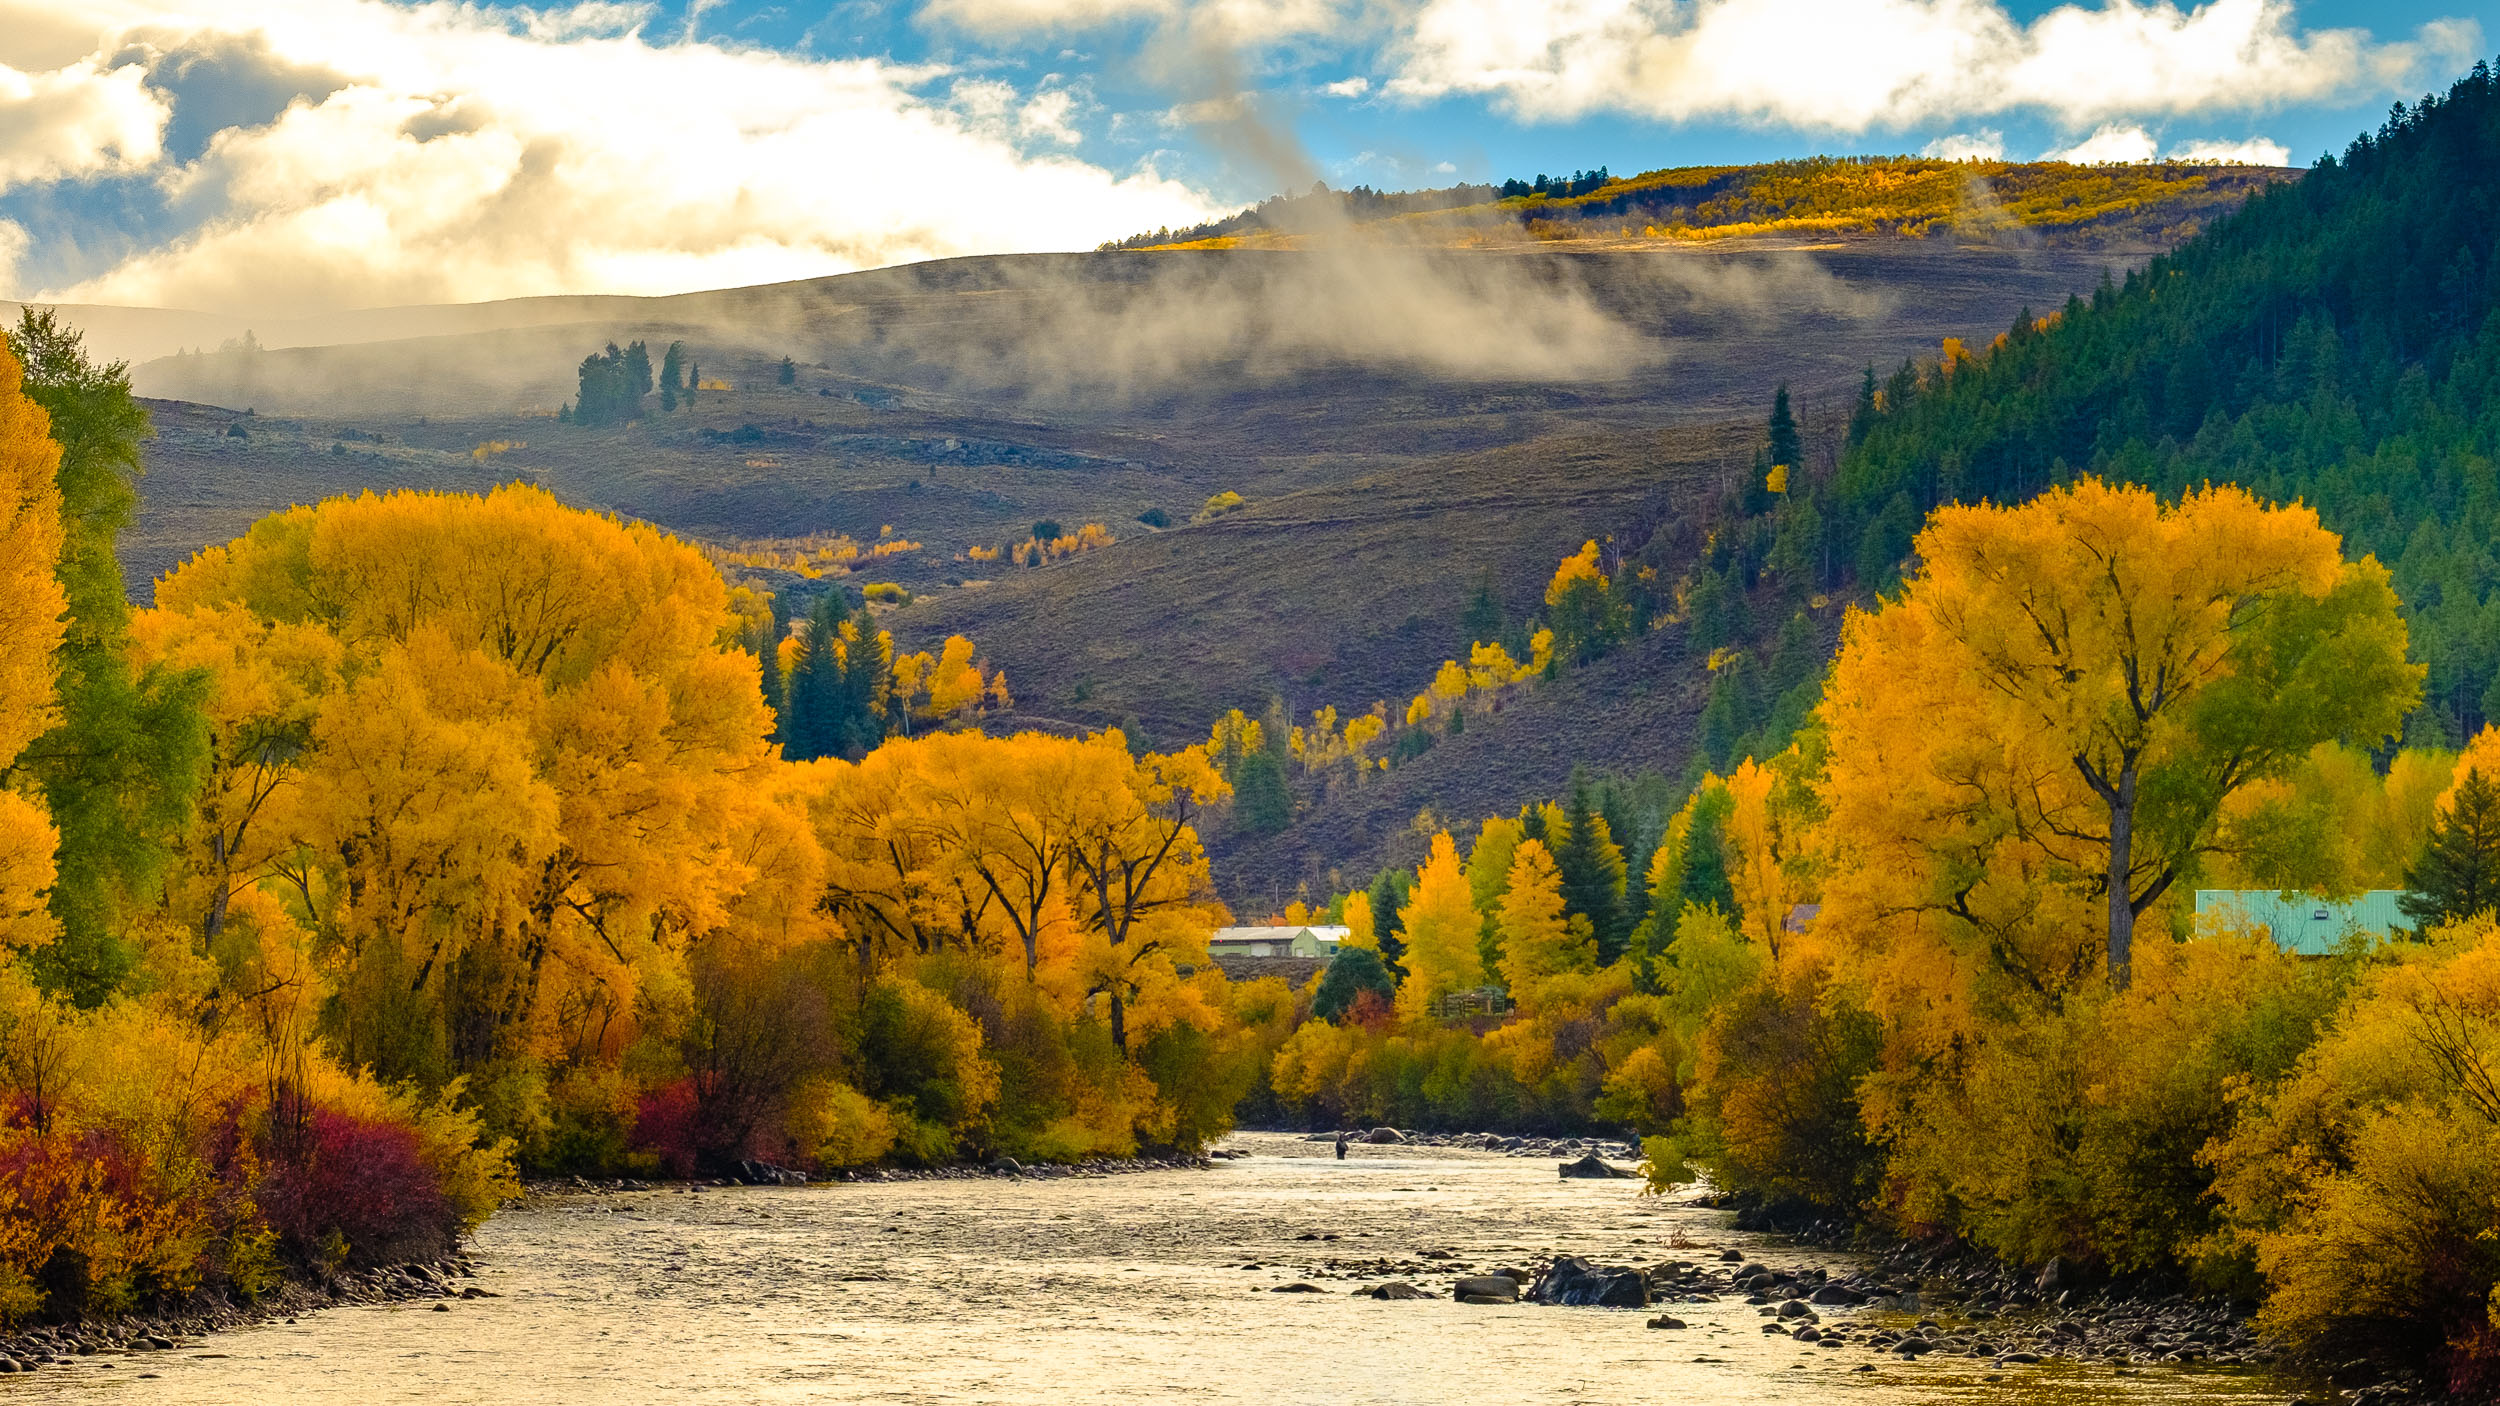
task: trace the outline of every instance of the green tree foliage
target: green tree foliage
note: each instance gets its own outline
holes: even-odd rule
[[[1625,907],[1626,869],[1622,849],[1615,842],[1605,817],[1596,810],[1590,777],[1583,771],[1573,775],[1562,835],[1546,837],[1560,871],[1566,913],[1586,919],[1595,938],[1600,965],[1610,965],[1622,956],[1629,929]]]
[[[889,729],[892,653],[888,637],[874,631],[852,610],[845,592],[838,586],[821,595],[797,635],[797,648],[789,673],[787,705],[781,719],[783,753],[792,760],[862,756],[885,737]]]
[[[621,351],[614,343],[584,359],[578,369],[578,395],[569,412],[570,423],[587,427],[615,426],[642,418],[644,401],[652,389],[652,369],[644,342],[634,341]]]
[[[1368,898],[1376,926],[1378,949],[1384,962],[1392,973],[1402,980],[1404,975],[1402,960],[1405,950],[1402,912],[1412,891],[1414,872],[1401,867],[1381,870],[1369,888]]]
[[[776,374],[776,384],[783,387],[793,387],[796,383],[796,365],[792,359],[785,357],[779,364]]]
[[[1246,835],[1273,835],[1291,826],[1294,803],[1286,784],[1284,767],[1271,745],[1246,755],[1235,768],[1232,778],[1236,793],[1234,825]]]
[[[2407,893],[2398,901],[2403,911],[2425,930],[2437,924],[2459,921],[2492,911],[2500,902],[2500,789],[2477,768],[2468,768],[2457,784],[2447,810],[2438,817],[2427,850],[2406,875]]]
[[[1465,641],[1469,643],[1502,641],[1509,620],[1492,573],[1488,570],[1480,577],[1463,613],[1461,622]]]
[[[47,411],[61,453],[59,473],[64,539],[57,574],[68,604],[68,628],[57,656],[60,723],[28,747],[18,763],[41,787],[61,836],[59,872],[50,903],[63,935],[41,955],[39,973],[46,984],[91,1007],[116,988],[138,957],[128,928],[157,897],[175,834],[188,818],[209,764],[209,740],[201,709],[206,683],[195,673],[157,668],[134,670],[126,656],[130,612],[114,547],[136,513],[143,441],[152,433],[147,414],[133,396],[125,363],[98,364],[86,353],[81,334],[47,311],[29,307],[7,335],[11,350],[26,366],[24,393]]]
[[[1379,953],[1371,949],[1341,947],[1332,957],[1313,995],[1312,1014],[1321,1020],[1338,1021],[1356,1010],[1361,997],[1366,991],[1376,997],[1378,1005],[1385,1010],[1396,996],[1397,983]]]
[[[1822,509],[1859,548],[1860,583],[1881,588],[1921,512],[1944,502],[2015,502],[2086,473],[2147,485],[2172,499],[2205,482],[2234,482],[2269,500],[2310,504],[2354,556],[2377,555],[2406,603],[2414,657],[2430,669],[2424,696],[2446,715],[2450,737],[2469,737],[2496,715],[2486,703],[2500,679],[2500,466],[2499,256],[2489,237],[2500,216],[2500,82],[2481,64],[2443,95],[2406,108],[2298,181],[2272,186],[2189,242],[2047,319],[2022,318],[1990,353],[1923,376],[1906,368],[1884,388],[1884,406],[1847,455]]]
[[[659,378],[659,390],[663,412],[674,412],[678,407],[680,398],[689,387],[687,376],[687,355],[683,341],[672,341],[665,350]]]

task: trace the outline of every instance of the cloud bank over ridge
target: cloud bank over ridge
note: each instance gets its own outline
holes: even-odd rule
[[[1106,238],[1193,221],[1344,167],[1306,157],[1295,126],[1317,108],[1421,128],[1387,140],[1413,182],[1451,173],[1500,178],[1449,122],[1554,130],[1577,151],[1595,121],[1672,160],[1663,133],[1705,127],[1793,136],[1798,151],[1828,148],[2095,159],[2290,160],[2267,115],[2404,97],[2464,66],[2484,40],[2473,20],[2424,18],[2388,35],[2304,23],[2299,0],[2078,0],[2018,19],[2005,0],[911,0],[842,52],[819,52],[833,18],[774,44],[741,36],[780,7],[741,0],[578,0],[509,4],[431,0],[0,0],[0,296],[288,313],[564,292],[656,293],[777,281],[954,254],[1086,248]]]
[[[1214,207],[1197,190],[1142,169],[1119,174],[1069,151],[1069,87],[1048,84],[1021,94],[997,82],[961,81],[941,67],[652,39],[638,9],[595,3],[540,10],[354,0],[100,0],[86,51],[26,0],[0,0],[0,191],[44,180],[118,184],[121,201],[148,209],[170,232],[56,283],[27,265],[42,254],[23,226],[0,225],[0,281],[57,300],[278,311],[569,292],[656,292],[768,282],[961,253],[1085,247],[1116,233],[1201,218]],[[217,74],[197,102],[240,104],[184,154],[166,143],[185,126],[185,76],[205,64]]]

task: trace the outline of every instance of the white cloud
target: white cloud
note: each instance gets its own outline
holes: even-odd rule
[[[2018,111],[2038,112],[2072,129],[2110,121],[2346,99],[2404,88],[2426,70],[2456,67],[2479,49],[2479,29],[2469,21],[2438,21],[2404,41],[2380,42],[2357,30],[2302,30],[2290,0],[2215,0],[2186,10],[2168,0],[2065,4],[2025,25],[1994,0],[1424,0],[1396,54],[1401,71],[1389,90],[1421,100],[1458,92],[1491,96],[1522,117],[1563,120],[1609,110],[1668,120],[1731,119],[1854,132]]]
[[[2253,137],[2237,142],[2210,139],[2174,145],[2168,154],[2172,160],[2240,165],[2282,167],[2290,164],[2290,150],[2282,144],[2268,139]]]
[[[135,63],[115,67],[84,59],[49,71],[26,72],[0,63],[0,190],[25,182],[89,176],[142,167],[158,158],[160,132],[168,114],[164,101],[144,86],[147,70]]]
[[[1076,94],[1065,88],[1051,88],[1038,93],[1021,107],[1018,114],[1018,131],[1021,136],[1043,138],[1071,146],[1080,144],[1083,136],[1074,126],[1072,120],[1080,105]]]
[[[1992,129],[1981,129],[1971,133],[1955,133],[1932,140],[1922,151],[1922,155],[1947,160],[1999,160],[2005,155],[2005,145],[2002,133]]]
[[[106,54],[138,45],[156,53],[202,37],[252,34],[275,61],[327,65],[347,86],[295,102],[268,124],[225,129],[195,162],[174,166],[156,147],[165,112],[133,127],[51,120],[34,142],[0,143],[0,181],[117,164],[150,174],[180,208],[214,211],[185,233],[45,297],[84,301],[286,311],[575,291],[660,292],[797,278],[922,258],[991,251],[1088,247],[1106,237],[1205,218],[1214,207],[1193,189],[1147,172],[1124,176],[1067,154],[1078,97],[1062,87],[1032,94],[974,81],[931,94],[947,73],[871,59],[833,60],[700,43],[655,44],[642,35],[643,10],[604,4],[545,10],[493,10],[439,0],[97,0]],[[119,84],[108,92],[148,92],[91,64],[32,77],[31,83]],[[42,0],[0,0],[0,32],[16,7]]]
[[[2045,153],[2042,159],[2080,164],[2125,164],[2151,161],[2156,153],[2157,145],[2153,137],[2141,126],[2110,124],[2099,128],[2088,137],[2070,147]]]
[[[1370,91],[1371,81],[1367,76],[1357,75],[1323,85],[1319,91],[1331,96],[1349,99],[1359,99]]]
[[[2040,159],[2085,164],[2130,164],[2155,160],[2158,143],[2142,125],[2106,124],[2070,147],[2044,153]],[[2172,144],[2165,156],[2168,160],[2242,165],[2283,166],[2289,163],[2289,149],[2269,139],[2254,137],[2236,142],[2210,139]]]
[[[9,295],[16,287],[16,271],[31,243],[30,235],[22,226],[13,221],[0,219],[0,296]]]
[[[924,18],[977,34],[1002,35],[1036,31],[1067,32],[1144,19],[1179,24],[1199,36],[1219,35],[1231,43],[1255,43],[1336,32],[1348,23],[1350,0],[927,0],[920,12]]]

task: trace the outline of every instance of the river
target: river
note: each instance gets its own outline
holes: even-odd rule
[[[1632,1181],[1560,1181],[1551,1161],[1436,1149],[1364,1146],[1340,1164],[1323,1144],[1249,1133],[1226,1144],[1249,1155],[1211,1169],[1078,1179],[941,1181],[551,1197],[497,1215],[477,1234],[478,1284],[499,1298],[344,1308],[240,1330],[174,1351],[76,1363],[0,1380],[0,1403],[105,1401],[313,1406],[586,1403],[962,1402],[1529,1403],[2107,1403],[2286,1402],[2294,1391],[2255,1372],[2033,1365],[1933,1357],[1854,1372],[1872,1353],[1821,1351],[1761,1332],[1757,1310],[1738,1301],[1674,1306],[1687,1330],[1649,1330],[1643,1311],[1355,1299],[1328,1259],[1414,1262],[1409,1279],[1444,1296],[1459,1264],[1491,1269],[1559,1251],[1637,1265],[1731,1247],[1773,1266],[1839,1263],[1839,1257],[1725,1229],[1726,1214],[1638,1194]],[[1270,1292],[1302,1280],[1327,1293]]]

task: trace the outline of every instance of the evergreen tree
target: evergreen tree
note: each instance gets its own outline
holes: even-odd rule
[[[1243,834],[1264,835],[1279,833],[1291,824],[1293,807],[1283,767],[1271,748],[1265,747],[1242,758],[1234,772],[1235,803],[1234,824]]]
[[[875,739],[862,743],[867,714],[873,711],[856,675],[874,650],[861,645],[861,632],[853,619],[845,593],[838,586],[819,596],[799,634],[789,678],[781,731],[785,756],[797,761],[860,754],[882,737],[882,725],[874,727]]]
[[[624,353],[624,383],[630,402],[629,418],[640,418],[642,401],[653,389],[653,371],[645,343],[638,340],[629,344]]]
[[[1878,417],[1877,380],[1871,361],[1865,368],[1862,383],[1852,413],[1847,432],[1847,446],[1853,449],[1859,444]]]
[[[796,366],[792,359],[785,357],[779,364],[776,380],[778,385],[785,387],[793,387],[796,383]]]
[[[62,933],[33,958],[42,981],[87,1007],[98,1004],[116,989],[138,961],[129,922],[158,897],[179,830],[188,821],[211,760],[204,674],[155,668],[133,672],[127,654],[130,611],[115,547],[136,514],[142,443],[152,432],[148,416],[132,394],[126,363],[97,364],[86,354],[82,335],[49,312],[28,307],[5,336],[25,370],[24,393],[46,411],[61,454],[58,473],[64,541],[55,573],[68,603],[67,630],[56,656],[59,722],[25,749],[16,763],[41,788],[59,834],[58,873],[48,901]]]
[[[2427,849],[2405,877],[2409,892],[2399,899],[2399,908],[2426,933],[2433,925],[2464,920],[2500,906],[2500,789],[2476,768],[2469,768],[2457,785],[2445,812],[2438,817]]]
[[[1502,639],[1507,616],[1492,573],[1489,569],[1482,574],[1462,616],[1462,628],[1467,643],[1498,641]]]
[[[621,350],[612,343],[583,360],[577,370],[578,390],[570,418],[573,424],[592,427],[620,424],[641,418],[643,401],[651,387],[651,369],[645,345],[638,341]]]
[[[1625,868],[1622,852],[1614,842],[1604,817],[1596,811],[1586,770],[1575,770],[1565,813],[1565,833],[1552,848],[1560,873],[1567,912],[1586,918],[1596,939],[1599,965],[1609,965],[1621,956],[1628,927],[1624,919]]]
[[[1681,882],[1681,906],[1716,906],[1725,913],[1738,909],[1726,865],[1725,844],[1726,830],[1734,810],[1734,797],[1723,784],[1713,784],[1698,794],[1686,839]]]
[[[672,341],[665,350],[659,380],[659,389],[663,411],[672,412],[676,409],[684,388],[685,376],[685,347],[683,341]]]
[[[1792,476],[1802,475],[1803,447],[1798,425],[1792,413],[1789,387],[1783,382],[1777,388],[1767,430],[1767,453],[1771,466],[1786,466]]]
[[[1733,572],[1723,575],[1704,562],[1696,565],[1694,583],[1687,599],[1687,637],[1692,651],[1705,656],[1720,647],[1740,641],[1749,631],[1748,614],[1740,585],[1731,579]]]
[[[1367,948],[1340,946],[1332,957],[1313,996],[1312,1014],[1319,1019],[1337,1021],[1354,1009],[1361,994],[1366,991],[1374,993],[1385,1003],[1394,1001],[1398,984],[1379,952]]]
[[[1383,962],[1402,981],[1404,974],[1402,960],[1405,950],[1403,926],[1401,912],[1412,889],[1413,873],[1402,869],[1385,869],[1376,876],[1367,896],[1374,918],[1379,949]]]

